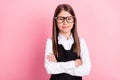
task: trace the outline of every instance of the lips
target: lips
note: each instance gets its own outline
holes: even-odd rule
[[[70,26],[62,26],[62,28],[68,28]]]

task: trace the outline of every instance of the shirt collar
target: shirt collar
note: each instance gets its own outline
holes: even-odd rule
[[[66,40],[69,40],[74,41],[72,33],[68,38],[68,39],[66,37],[59,33],[58,36],[58,40],[64,40],[62,39]]]

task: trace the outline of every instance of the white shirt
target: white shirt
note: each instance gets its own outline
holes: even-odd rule
[[[57,62],[52,62],[48,61],[48,59],[46,57],[48,55],[51,53],[53,54],[52,45],[52,39],[49,38],[46,43],[45,56],[45,62],[44,64],[47,72],[49,74],[56,74],[65,73],[75,76],[81,76],[88,75],[90,71],[91,67],[90,59],[89,57],[89,53],[86,42],[85,41],[83,38],[80,38],[80,45],[81,51],[80,55],[82,60],[82,65],[78,66],[80,67],[75,67],[75,65],[74,60],[69,61],[65,62],[59,62],[55,63]],[[71,47],[74,42],[73,36],[71,35],[68,39],[63,36],[59,34],[58,39],[58,44],[62,44],[65,49],[67,50],[71,49]]]

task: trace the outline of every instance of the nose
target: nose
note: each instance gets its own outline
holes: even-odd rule
[[[63,24],[67,24],[66,18],[65,20],[64,18]]]

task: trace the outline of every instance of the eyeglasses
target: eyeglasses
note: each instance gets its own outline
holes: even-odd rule
[[[65,17],[59,16],[57,17],[55,17],[55,18],[58,24],[59,23],[63,23],[65,20],[69,23],[70,23],[74,22],[74,18],[76,17],[72,16],[69,16]]]

